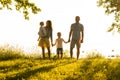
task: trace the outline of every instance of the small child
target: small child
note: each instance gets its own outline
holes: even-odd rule
[[[58,38],[56,39],[55,44],[51,44],[54,46],[56,45],[57,51],[56,49],[58,57],[59,59],[60,57],[62,60],[63,54],[63,44],[61,43],[65,42],[63,43],[68,43],[62,38],[61,37],[61,33],[59,31],[57,34]],[[61,57],[60,56],[61,53]]]
[[[38,40],[38,42],[40,38],[44,38],[46,35],[46,31],[45,27],[42,26],[44,26],[44,22],[40,22],[40,26],[38,34],[39,35]]]

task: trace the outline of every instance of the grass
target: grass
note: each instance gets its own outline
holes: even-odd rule
[[[15,49],[16,48],[0,48],[0,80],[120,80],[120,75],[119,77],[120,71],[120,60],[119,58],[113,59],[109,59],[105,58],[101,55],[97,53],[93,52],[94,53],[90,52],[90,54],[88,54],[87,58],[83,58],[78,60],[74,59],[70,59],[67,57],[62,58],[64,59],[58,59],[53,56],[51,60],[44,60],[40,57],[35,58],[33,54],[32,57],[29,55],[24,55],[23,51]]]

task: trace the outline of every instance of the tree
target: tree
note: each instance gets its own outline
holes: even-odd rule
[[[0,0],[1,5],[0,6],[0,10],[1,10],[5,8],[9,9],[7,10],[11,10],[15,9],[16,11],[20,11],[21,13],[21,10],[23,14],[25,19],[29,20],[29,15],[30,11],[34,14],[36,14],[42,10],[36,6],[35,3],[29,2],[29,0]]]
[[[114,30],[118,30],[116,31],[120,33],[120,0],[99,0],[97,1],[98,7],[102,7],[105,8],[105,13],[109,15],[112,14],[114,15],[114,20],[110,27],[109,26],[108,32],[110,32]]]

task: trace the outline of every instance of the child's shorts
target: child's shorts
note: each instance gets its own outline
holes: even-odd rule
[[[57,54],[63,54],[63,48],[57,48]]]

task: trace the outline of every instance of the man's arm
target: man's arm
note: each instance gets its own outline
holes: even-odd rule
[[[83,26],[81,33],[82,31],[82,38],[81,43],[83,43],[84,35],[84,28]]]
[[[51,30],[50,38],[51,40],[51,44],[53,44],[53,31]]]
[[[71,35],[72,33],[72,29],[70,29],[69,35],[68,42],[70,42]]]

